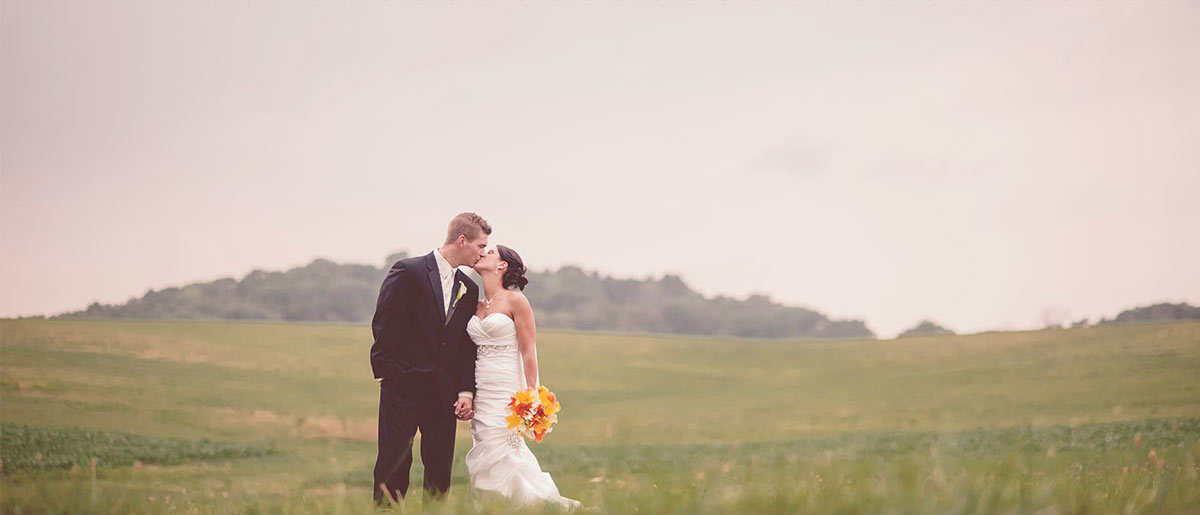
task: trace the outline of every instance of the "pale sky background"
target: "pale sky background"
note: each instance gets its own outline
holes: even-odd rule
[[[1111,316],[1129,307],[1163,301],[1200,303],[1200,2],[654,2],[402,2],[108,2],[3,0],[0,12],[0,317],[83,309],[90,301],[121,302],[155,288],[302,265],[317,257],[379,265],[391,251],[426,252],[440,242],[447,220],[459,211],[476,210],[496,227],[491,241],[512,246],[536,269],[573,264],[622,278],[678,273],[701,293],[743,296],[756,291],[836,317],[863,318],[876,333],[887,338],[928,316],[959,332],[1041,327],[1045,310],[1073,318]]]

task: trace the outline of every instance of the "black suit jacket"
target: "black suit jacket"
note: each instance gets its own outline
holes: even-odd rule
[[[436,259],[432,252],[424,256],[400,260],[393,265],[382,283],[372,324],[374,340],[370,355],[374,376],[399,387],[398,391],[409,392],[422,398],[433,396],[451,403],[461,391],[475,392],[475,367],[476,349],[466,332],[467,322],[475,312],[479,288],[468,276],[456,270],[449,315],[443,313],[443,293]],[[452,302],[461,287],[467,288],[458,302]]]

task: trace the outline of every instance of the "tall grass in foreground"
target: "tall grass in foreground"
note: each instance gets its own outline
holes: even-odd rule
[[[1200,507],[1200,419],[1165,419],[1139,422],[1041,428],[1028,427],[958,433],[843,434],[788,442],[684,445],[628,445],[537,448],[542,466],[554,474],[563,492],[583,500],[590,509],[608,512],[807,512],[982,512],[1188,512]],[[4,512],[168,512],[191,513],[231,512],[370,512],[370,462],[364,457],[342,469],[337,458],[347,453],[328,448],[329,460],[312,462],[294,454],[244,461],[206,461],[185,466],[146,470],[145,466],[10,473],[5,479]],[[403,511],[464,512],[556,511],[550,507],[519,507],[493,497],[471,495],[462,470],[458,467],[450,496],[440,503],[423,500],[415,480],[413,494],[403,502]]]

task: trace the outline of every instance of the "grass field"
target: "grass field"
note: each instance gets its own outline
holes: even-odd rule
[[[530,445],[565,495],[580,499],[591,512],[1194,512],[1200,510],[1200,322],[868,341],[771,341],[543,332],[538,343],[543,379],[564,401],[560,424],[544,443]],[[6,512],[370,512],[378,390],[368,365],[369,330],[366,326],[256,323],[0,320],[0,418],[3,446],[0,509]],[[426,504],[417,494],[404,501],[404,510],[508,512],[516,507],[469,494],[462,457],[472,444],[464,424],[458,434],[453,488],[445,501]],[[412,476],[419,485],[419,459]]]

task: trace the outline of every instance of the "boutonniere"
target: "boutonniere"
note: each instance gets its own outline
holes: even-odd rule
[[[453,301],[452,306],[456,306],[460,299],[465,295],[466,289],[466,285],[462,281],[458,281],[458,286],[459,286],[457,295]]]

